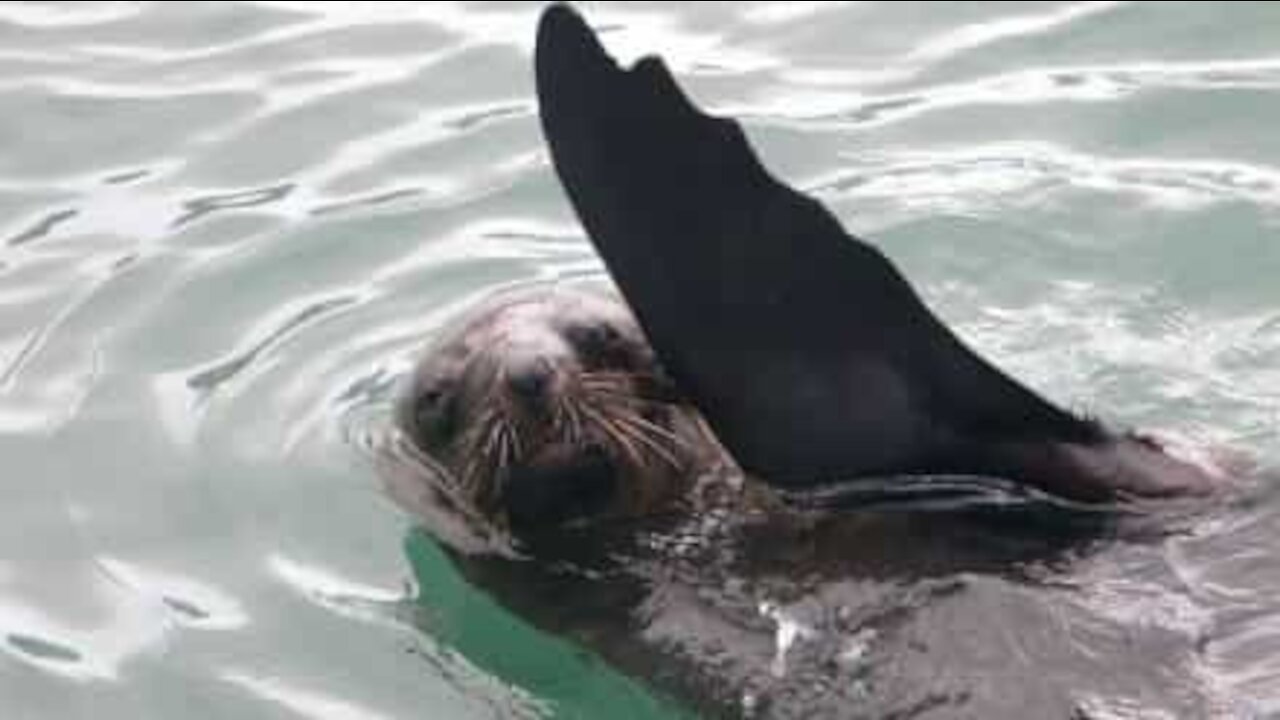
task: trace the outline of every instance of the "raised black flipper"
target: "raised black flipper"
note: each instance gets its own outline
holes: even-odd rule
[[[1112,438],[1098,425],[1061,410],[994,368],[963,345],[926,307],[890,261],[874,247],[848,234],[821,204],[774,179],[759,162],[737,123],[703,114],[684,95],[660,59],[648,57],[626,71],[613,62],[580,15],[561,4],[546,9],[537,32],[536,73],[542,125],[557,172],[583,225],[663,362],[743,468],[772,483],[793,488],[868,475],[962,472],[995,474],[1061,491],[1073,479],[1030,477],[1041,464],[1039,455],[1026,456],[1026,444],[1100,445]],[[1098,486],[1072,495],[1104,498],[1109,480]]]

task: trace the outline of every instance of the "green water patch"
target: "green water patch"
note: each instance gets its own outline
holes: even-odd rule
[[[693,718],[692,714],[613,669],[585,649],[533,627],[466,583],[454,568],[445,553],[423,532],[415,529],[406,538],[405,551],[421,589],[419,601],[443,621],[432,625],[433,637],[456,650],[481,670],[533,694],[550,707],[554,718],[594,720],[603,717],[631,720]]]

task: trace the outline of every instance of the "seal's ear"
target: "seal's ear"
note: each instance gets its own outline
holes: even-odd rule
[[[536,74],[542,124],[556,171],[583,225],[669,372],[705,415],[713,429],[745,469],[769,481],[792,486],[874,473],[942,472],[956,446],[988,436],[1084,439],[1096,436],[1098,428],[1054,407],[978,358],[929,312],[900,274],[877,249],[847,234],[822,204],[776,181],[762,166],[737,123],[704,115],[682,92],[661,60],[646,57],[628,71],[617,66],[579,15],[561,4],[546,9],[537,32]]]

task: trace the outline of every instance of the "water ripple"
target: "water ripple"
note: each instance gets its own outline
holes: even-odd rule
[[[1239,90],[1270,91],[1280,89],[1280,57],[1240,60],[1168,62],[1139,62],[1105,65],[1058,66],[1021,69],[963,82],[921,88],[902,94],[879,95],[848,92],[837,94],[811,92],[802,96],[783,95],[772,101],[756,102],[746,107],[729,106],[725,111],[762,122],[784,122],[800,128],[867,128],[903,122],[928,114],[984,105],[1030,105],[1054,102],[1116,102],[1145,91],[1206,91]]]
[[[179,227],[213,213],[234,209],[250,208],[274,203],[287,197],[297,187],[291,183],[283,183],[276,186],[209,195],[184,201],[182,205],[184,212],[172,222],[174,227]]]
[[[907,62],[928,63],[943,61],[956,55],[987,45],[1010,38],[1052,33],[1080,19],[1106,13],[1126,3],[1122,2],[1079,2],[1066,4],[1049,12],[1033,15],[1007,17],[964,26],[928,40],[925,44],[908,53],[904,58]]]
[[[0,680],[6,710],[51,717],[171,715],[196,704],[217,716],[293,715],[343,718],[603,716],[623,705],[624,694],[588,694],[602,670],[593,660],[562,674],[539,645],[501,630],[512,619],[451,574],[447,562],[411,570],[405,521],[382,496],[368,457],[385,438],[391,401],[423,342],[492,290],[531,283],[602,279],[603,269],[555,180],[539,127],[530,64],[538,4],[440,2],[0,3],[0,426],[7,478],[0,515]],[[1243,448],[1252,458],[1280,462],[1280,300],[1273,277],[1280,271],[1280,147],[1271,128],[1280,93],[1274,4],[760,2],[756,3],[593,3],[590,17],[620,60],[659,49],[701,103],[743,119],[770,166],[801,182],[902,263],[925,297],[965,338],[1038,389],[1124,423],[1173,432],[1198,447]],[[1040,568],[940,578],[946,593],[859,577],[874,601],[847,609],[874,629],[864,636],[762,634],[781,671],[793,672],[809,643],[837,642],[854,670],[929,691],[885,700],[868,682],[865,715],[964,713],[994,676],[1010,698],[1051,675],[1070,685],[1081,717],[1155,717],[1171,708],[1214,707],[1218,717],[1267,717],[1280,711],[1280,569],[1273,556],[1278,497],[1259,493],[1154,540],[1125,539]],[[949,668],[993,663],[979,685],[912,673],[912,661],[936,659]],[[993,616],[1003,620],[981,643],[953,630]],[[472,657],[531,667],[515,684]]]
[[[355,296],[341,296],[308,302],[276,324],[259,339],[252,342],[248,348],[237,352],[231,356],[189,376],[187,380],[188,387],[201,394],[211,393],[224,383],[234,378],[253,363],[259,356],[293,332],[311,322],[353,305],[360,300]]]
[[[1158,204],[1176,208],[1195,207],[1206,202],[1248,200],[1258,204],[1280,205],[1280,169],[1240,162],[1165,158],[1108,158],[1046,143],[975,146],[956,151],[873,153],[846,156],[850,166],[829,177],[811,180],[807,189],[827,196],[854,195],[860,196],[893,195],[909,201],[913,196],[934,197],[942,193],[997,195],[1015,200],[1028,189],[1043,184],[1080,187],[1121,194],[1136,193]]]
[[[6,245],[17,246],[40,239],[48,235],[60,224],[77,216],[80,212],[72,208],[55,211],[38,220],[35,224],[7,240]]]

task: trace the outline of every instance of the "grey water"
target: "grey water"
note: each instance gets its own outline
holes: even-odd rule
[[[599,278],[603,273],[558,187],[539,134],[530,65],[538,3],[152,2],[0,3],[0,716],[7,718],[568,718],[680,716],[681,705],[563,639],[541,633],[457,576],[434,543],[384,492],[367,448],[415,351],[456,308],[496,288],[537,280]],[[1201,452],[1228,452],[1274,468],[1280,449],[1280,4],[1261,2],[735,2],[582,3],[622,58],[658,50],[701,105],[740,118],[767,166],[828,204],[851,230],[875,242],[906,271],[931,307],[974,347],[1047,396],[1120,425],[1160,431]],[[913,678],[956,691],[911,711],[859,706],[857,717],[966,717],[967,701],[1057,676],[1079,718],[1280,718],[1280,494],[1262,479],[1232,500],[1185,514],[1158,540],[1119,542],[1029,580],[968,573],[957,592],[930,595],[903,578],[873,588],[943,640],[911,649],[987,674],[986,685],[955,687],[957,678]],[[1130,657],[1130,663],[1045,664],[1044,642],[1069,644],[1072,658]],[[950,617],[987,618],[976,648]]]

